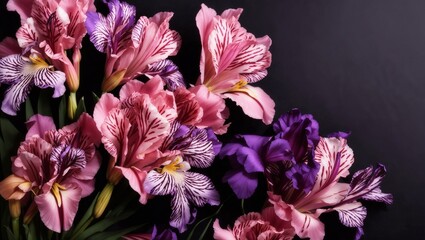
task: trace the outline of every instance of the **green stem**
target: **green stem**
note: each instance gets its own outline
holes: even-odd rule
[[[20,236],[20,232],[19,227],[20,227],[19,218],[13,218],[12,221],[12,227],[15,239],[18,240],[19,240]]]
[[[77,228],[75,234],[74,233],[72,237],[71,240],[75,240],[79,238],[78,237],[91,223],[94,219],[92,216],[81,226],[81,228],[77,230]]]

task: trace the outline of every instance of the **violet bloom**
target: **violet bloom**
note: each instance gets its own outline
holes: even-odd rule
[[[148,75],[159,66],[153,66],[164,60],[169,56],[176,55],[179,49],[181,40],[178,33],[169,29],[169,22],[173,14],[169,12],[160,12],[150,18],[142,16],[136,23],[135,16],[135,7],[129,4],[115,0],[107,1],[110,13],[105,17],[99,13],[93,12],[89,12],[86,24],[90,39],[98,50],[107,54],[105,70],[105,77],[101,87],[105,91],[110,91],[119,85],[144,74]],[[168,76],[168,80],[177,78],[178,82],[182,80],[178,74]]]
[[[164,142],[161,148],[163,152],[169,151],[170,153],[167,161],[162,164],[162,166],[153,170],[148,173],[144,186],[147,192],[153,195],[172,195],[172,201],[171,203],[172,211],[170,218],[170,225],[183,232],[187,229],[187,225],[196,217],[196,211],[193,206],[200,207],[206,204],[214,205],[218,205],[220,201],[219,196],[211,180],[206,176],[202,174],[190,171],[191,167],[202,168],[209,167],[213,162],[218,146],[214,146],[217,141],[206,129],[198,129],[194,127],[188,127],[174,122],[170,135]]]
[[[239,199],[245,199],[252,196],[258,184],[258,174],[263,173],[267,162],[279,162],[289,157],[283,150],[289,147],[286,141],[279,139],[271,140],[271,137],[266,137],[251,135],[239,135],[233,142],[225,145],[222,149],[220,153],[221,158],[227,157],[228,158],[233,169],[227,172],[222,179],[228,183]]]
[[[46,227],[56,232],[69,230],[77,212],[80,199],[92,193],[94,189],[94,178],[100,166],[100,157],[95,147],[100,144],[100,134],[97,130],[93,120],[88,114],[82,114],[77,122],[56,131],[52,118],[39,115],[33,116],[28,123],[30,127],[25,140],[19,147],[17,156],[13,159],[12,168],[13,174],[0,182],[0,194],[7,200],[20,200],[27,196],[35,202],[40,213],[41,219]]]
[[[64,83],[66,78],[64,73],[60,71],[55,71],[52,66],[47,63],[38,52],[32,51],[28,58],[18,54],[10,55],[0,59],[0,84],[4,84],[11,85],[7,91],[1,107],[2,111],[10,115],[16,115],[16,113],[20,108],[20,106],[27,98],[31,89],[35,86],[41,88],[54,88],[53,98],[62,96],[65,91]]]
[[[302,114],[298,109],[294,109],[283,115],[273,124],[273,128],[276,134],[275,138],[287,141],[289,148],[283,149],[290,157],[286,160],[290,160],[292,164],[287,167],[286,174],[288,181],[292,182],[293,188],[307,192],[312,188],[320,165],[314,160],[314,149],[320,139],[319,134],[319,125],[312,115],[308,114]]]

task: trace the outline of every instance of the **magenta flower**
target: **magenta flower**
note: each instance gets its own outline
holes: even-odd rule
[[[41,219],[46,227],[56,232],[69,230],[75,217],[80,199],[89,195],[94,189],[94,178],[100,166],[100,157],[95,148],[100,142],[100,135],[95,126],[93,119],[88,114],[83,114],[76,123],[64,127],[57,131],[51,118],[38,115],[33,116],[28,123],[30,127],[25,140],[19,148],[17,156],[13,159],[12,170],[13,174],[0,182],[0,194],[7,200],[13,199],[19,200],[28,195],[33,199],[39,210]]]
[[[128,180],[130,185],[140,196],[139,201],[144,205],[147,201],[147,194],[143,186],[148,171],[160,166],[165,160],[165,156],[159,149],[170,130],[170,124],[174,121],[177,116],[176,106],[173,93],[169,91],[164,90],[164,84],[161,78],[157,76],[151,79],[145,84],[139,81],[133,80],[125,84],[121,89],[119,99],[108,93],[102,95],[94,110],[94,117],[97,127],[102,132],[102,141],[106,149],[112,157],[109,163],[108,172],[108,180],[115,184],[123,176]]]
[[[167,12],[160,12],[149,18],[142,16],[135,24],[135,10],[134,6],[114,0],[108,1],[110,13],[105,17],[98,13],[93,12],[88,14],[88,20],[86,24],[92,42],[98,50],[107,54],[107,59],[105,69],[105,77],[102,85],[103,91],[110,91],[120,84],[144,74],[151,76],[158,74],[158,65],[169,65],[165,63],[157,63],[164,60],[169,56],[176,55],[180,47],[181,39],[177,32],[169,29],[169,22],[174,13]],[[177,78],[181,81],[179,74],[170,77]]]
[[[315,150],[315,161],[321,165],[313,187],[309,192],[305,193],[302,189],[298,190],[293,189],[289,184],[281,184],[278,176],[279,172],[269,171],[267,178],[270,184],[269,201],[274,207],[277,216],[283,221],[290,222],[295,231],[298,236],[303,238],[308,237],[313,240],[323,239],[324,235],[324,224],[319,220],[319,216],[323,213],[333,211],[337,211],[341,221],[345,226],[358,228],[358,233],[362,232],[363,221],[366,216],[366,208],[356,200],[363,199],[384,202],[388,204],[392,203],[392,195],[388,194],[382,193],[379,186],[385,174],[385,169],[381,164],[376,168],[368,168],[354,174],[351,184],[341,183],[339,181],[341,177],[346,177],[350,174],[348,170],[354,162],[353,153],[346,143],[346,139],[340,138],[321,138]]]
[[[213,134],[209,134],[207,129],[199,129],[182,125],[177,122],[174,122],[170,133],[161,148],[163,152],[169,151],[170,153],[166,160],[160,167],[156,168],[148,173],[144,186],[148,193],[154,195],[172,195],[171,205],[172,211],[170,218],[170,225],[176,228],[181,232],[186,231],[188,223],[196,217],[196,211],[192,206],[200,207],[206,204],[214,205],[218,205],[220,201],[219,196],[211,180],[206,176],[202,174],[190,171],[191,167],[200,168],[208,168],[212,163],[216,154],[221,146]]]
[[[275,112],[274,108],[275,104],[271,98],[260,88],[247,85],[250,83],[254,83],[264,78],[268,74],[266,69],[270,66],[271,60],[271,53],[268,51],[271,44],[271,40],[267,35],[261,38],[257,38],[241,26],[238,20],[243,9],[229,9],[219,15],[212,9],[203,4],[196,18],[197,25],[200,33],[202,48],[200,67],[201,74],[197,84],[204,84],[212,93],[220,95],[223,98],[229,98],[241,106],[245,114],[256,119],[262,119],[265,124],[271,124]]]
[[[52,66],[46,63],[46,61],[42,58],[38,52],[33,51],[28,58],[18,54],[14,54],[0,59],[0,83],[10,85],[9,89],[7,91],[1,107],[2,111],[10,115],[16,115],[16,112],[20,109],[20,105],[26,100],[32,87],[35,86],[41,88],[54,88],[54,92],[53,97],[59,97],[63,95],[65,91],[64,81],[65,83],[65,74],[60,71],[54,71]]]

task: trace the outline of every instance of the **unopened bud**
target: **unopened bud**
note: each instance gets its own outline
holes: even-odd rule
[[[128,69],[123,69],[113,73],[108,77],[103,80],[102,85],[102,91],[105,92],[109,92],[116,88],[121,82],[127,70]]]
[[[110,183],[107,183],[105,187],[104,187],[97,200],[95,206],[93,210],[93,216],[96,220],[98,218],[102,215],[106,208],[109,202],[112,195],[113,189],[114,189],[114,185]]]
[[[11,218],[19,218],[21,214],[21,207],[20,200],[9,200],[9,209]]]

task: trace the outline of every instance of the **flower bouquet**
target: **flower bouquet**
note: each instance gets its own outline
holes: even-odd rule
[[[177,65],[169,57],[178,54],[182,39],[170,26],[172,12],[160,12],[150,17],[136,17],[136,6],[117,0],[107,0],[95,4],[108,10],[98,13],[93,0],[8,0],[7,9],[19,13],[21,24],[15,38],[7,37],[0,44],[0,78],[2,98],[0,124],[0,142],[1,178],[0,182],[2,239],[224,239],[292,239],[296,236],[316,240],[325,238],[325,225],[318,217],[329,212],[337,212],[342,225],[357,229],[352,238],[359,239],[363,234],[362,226],[367,212],[361,201],[375,201],[391,204],[393,195],[381,192],[380,185],[386,171],[383,165],[371,166],[356,172],[350,177],[349,169],[354,161],[353,152],[346,142],[350,133],[336,132],[321,138],[318,123],[312,116],[293,109],[274,120],[275,103],[262,89],[253,85],[267,76],[267,69],[271,63],[271,39],[267,36],[258,38],[241,26],[239,19],[243,9],[229,9],[220,14],[202,3],[195,20],[200,34],[201,52],[198,78],[185,80]],[[79,91],[80,71],[90,71],[90,66],[80,64],[85,54],[80,49],[89,42],[83,39],[87,35],[94,48],[104,56],[104,72],[99,74],[102,89],[85,95]],[[256,135],[230,134],[231,115],[239,108],[248,116],[273,127],[263,136]]]

